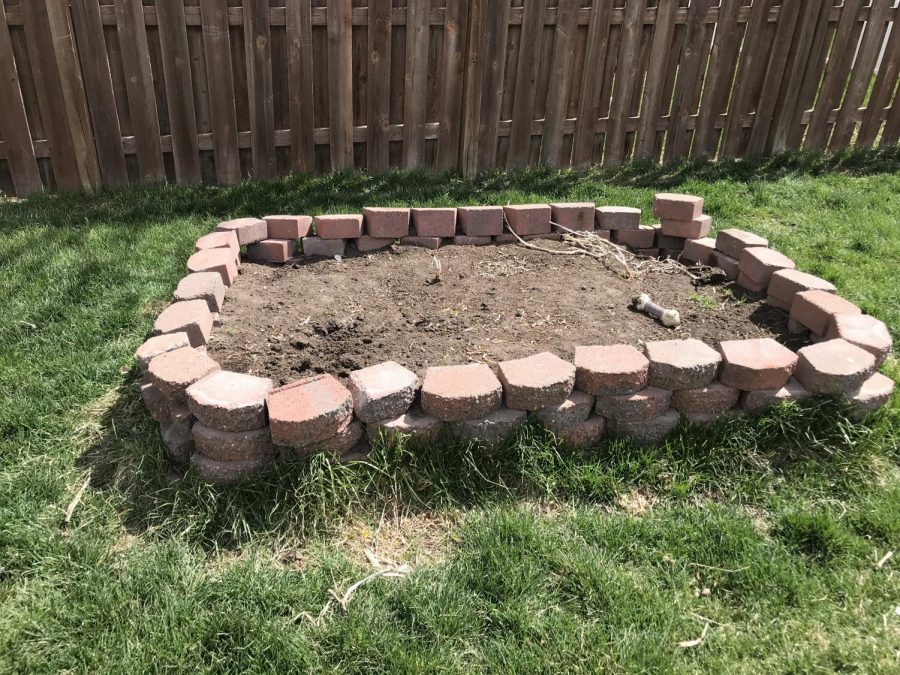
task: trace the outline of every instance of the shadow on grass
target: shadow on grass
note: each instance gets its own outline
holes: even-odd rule
[[[357,170],[320,176],[291,175],[275,180],[253,180],[230,186],[180,186],[161,184],[142,184],[120,189],[102,189],[92,193],[44,193],[16,203],[0,204],[0,229],[31,221],[61,227],[76,227],[95,220],[140,224],[171,217],[205,217],[218,219],[280,212],[319,213],[344,209],[358,210],[373,203],[452,205],[482,203],[500,203],[509,198],[527,199],[531,195],[540,195],[540,199],[566,199],[575,194],[602,196],[604,186],[625,186],[660,190],[675,189],[686,182],[728,180],[748,183],[777,180],[792,175],[814,176],[825,172],[860,176],[896,172],[900,163],[900,147],[877,150],[860,150],[836,154],[788,153],[775,156],[722,161],[694,160],[660,165],[642,161],[615,167],[600,167],[587,171],[562,170],[540,167],[519,171],[487,173],[468,182],[458,174],[397,171],[384,174],[368,174]]]
[[[110,494],[130,532],[163,537],[177,534],[204,548],[232,548],[262,538],[283,541],[301,541],[335,532],[349,517],[378,519],[380,514],[436,513],[446,509],[466,510],[489,504],[526,500],[611,505],[623,494],[638,489],[663,501],[724,500],[760,505],[777,492],[782,499],[822,494],[841,499],[872,479],[873,455],[885,452],[884,439],[889,438],[889,419],[867,426],[851,424],[832,400],[814,400],[784,406],[758,417],[730,420],[708,428],[682,426],[659,447],[645,447],[611,438],[582,453],[559,446],[552,434],[531,421],[497,450],[447,439],[425,446],[375,444],[369,460],[343,465],[318,455],[310,460],[281,456],[269,473],[225,489],[206,485],[189,472],[184,480],[173,479],[155,423],[148,417],[134,385],[136,374],[132,373],[109,408],[100,415],[78,464],[89,469],[93,488]]]

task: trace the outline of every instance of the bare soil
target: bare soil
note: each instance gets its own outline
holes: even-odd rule
[[[762,297],[747,294],[715,272],[698,281],[680,273],[650,271],[631,279],[623,278],[588,256],[559,256],[512,245],[496,246],[448,246],[433,253],[420,248],[398,247],[370,254],[336,260],[300,261],[281,266],[244,263],[238,281],[229,289],[221,315],[222,326],[213,331],[209,352],[224,368],[269,377],[279,385],[315,373],[328,372],[343,378],[353,370],[392,359],[422,375],[427,366],[481,362],[490,364],[547,350],[571,361],[576,345],[627,343],[639,346],[643,341],[695,337],[715,346],[721,340],[769,336],[789,343],[785,314],[762,303]],[[629,307],[632,299],[641,292],[649,293],[658,304],[680,310],[683,325],[673,331]],[[542,247],[564,248],[564,244],[541,241]],[[440,261],[441,272],[437,273],[435,258]]]

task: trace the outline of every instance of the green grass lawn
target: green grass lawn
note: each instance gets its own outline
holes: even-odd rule
[[[900,546],[900,406],[897,400],[862,426],[849,423],[838,404],[822,400],[705,430],[680,429],[664,447],[646,449],[610,439],[583,456],[560,452],[546,432],[532,425],[495,454],[456,445],[377,448],[370,466],[338,466],[323,460],[283,462],[275,473],[233,489],[215,490],[192,479],[170,483],[156,426],[143,412],[131,358],[180,278],[194,239],[223,219],[244,215],[354,211],[369,204],[439,205],[574,200],[641,206],[649,223],[652,193],[663,190],[702,194],[718,228],[740,227],[765,235],[803,269],[832,280],[843,295],[888,323],[896,342],[900,332],[900,150],[837,157],[787,156],[764,162],[627,167],[588,173],[535,170],[465,181],[454,175],[356,173],[205,188],[150,186],[86,195],[44,195],[0,207],[0,671],[145,672],[149,671],[626,672],[897,672],[900,667],[900,558],[882,559]],[[365,550],[384,561],[407,565],[404,576],[378,578],[357,590],[344,610],[331,598],[374,571]],[[65,511],[86,481],[88,485],[69,520]],[[897,380],[900,368],[892,358],[883,369]]]

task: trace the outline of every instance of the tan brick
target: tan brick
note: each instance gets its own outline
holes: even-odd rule
[[[687,221],[696,219],[701,216],[704,203],[703,198],[691,195],[672,193],[659,193],[654,196],[653,207],[654,214],[661,219],[667,219]]]
[[[437,207],[433,208],[411,208],[411,217],[414,231],[418,237],[429,238],[448,238],[456,235],[457,208],[446,208]]]
[[[745,391],[756,390],[778,390],[788,382],[796,365],[798,358],[794,352],[770,338],[723,341],[718,345],[723,358],[723,362],[719,378],[722,383]]]
[[[264,218],[267,224],[267,238],[276,239],[298,240],[308,235],[310,231],[312,223],[312,217],[305,215],[271,215]]]
[[[742,251],[748,247],[764,247],[768,246],[768,242],[765,238],[755,234],[734,228],[720,231],[716,237],[716,249],[726,255],[732,258],[739,259]]]
[[[609,346],[578,346],[575,350],[576,388],[591,395],[617,395],[634,393],[644,388],[648,382],[649,361],[639,350],[627,345],[613,345]]]
[[[345,428],[350,422],[352,415],[352,397],[349,390],[331,375],[325,374],[300,380],[270,391],[266,398],[273,442],[278,445],[301,447],[327,439]]]
[[[191,346],[196,347],[206,344],[211,333],[213,324],[212,314],[206,301],[198,299],[173,303],[161,312],[154,323],[154,334],[186,333]]]
[[[378,420],[395,418],[407,411],[415,398],[419,385],[419,380],[415,373],[393,361],[388,361],[351,372],[349,378],[348,387],[352,395],[355,413],[364,422],[373,422]]]
[[[266,239],[248,246],[248,255],[251,260],[263,262],[280,263],[284,263],[293,258],[296,252],[296,241],[291,239]]]
[[[639,228],[640,222],[641,210],[637,208],[620,206],[602,206],[595,209],[596,217],[596,225],[597,229],[610,230],[635,229]]]
[[[181,279],[173,295],[174,301],[202,300],[206,302],[210,312],[220,312],[223,304],[226,289],[221,277],[217,272],[200,272],[189,274]]]
[[[862,314],[859,307],[835,294],[820,290],[802,291],[796,294],[790,312],[790,319],[820,336],[826,335],[836,315],[841,314]]]
[[[705,237],[710,233],[712,224],[712,217],[708,215],[701,215],[696,218],[688,220],[661,219],[661,231],[663,235],[687,239],[696,239]]]
[[[803,387],[812,393],[851,396],[856,393],[875,370],[875,357],[868,352],[842,339],[834,339],[801,348],[798,352],[799,359],[794,375]]]
[[[609,428],[616,435],[628,438],[640,445],[654,445],[662,442],[668,434],[676,428],[680,420],[680,415],[677,410],[670,409],[654,418],[633,420],[609,419]]]
[[[363,216],[360,214],[335,214],[331,215],[320,215],[314,217],[315,228],[317,237],[328,240],[337,239],[352,239],[359,238],[363,233]]]
[[[557,224],[574,231],[590,231],[594,229],[595,217],[595,204],[592,202],[574,202],[570,203],[554,203],[550,204],[551,210],[551,220]]]
[[[198,421],[192,429],[196,451],[211,459],[225,462],[258,460],[271,457],[274,453],[274,448],[268,427],[246,431],[232,432],[209,427]]]
[[[869,315],[855,314],[836,314],[831,322],[825,335],[826,339],[842,338],[853,344],[866,350],[876,357],[876,365],[880,366],[885,360],[892,350],[892,338],[886,325],[878,319]]]
[[[266,221],[256,218],[241,218],[223,222],[218,225],[216,230],[225,232],[232,231],[237,235],[239,244],[243,246],[261,241],[269,236]]]
[[[237,277],[237,264],[229,249],[221,248],[199,250],[190,256],[187,262],[187,269],[191,272],[215,272],[220,275],[225,286],[230,286]]]
[[[168,399],[175,399],[183,402],[185,390],[191,385],[206,376],[220,369],[219,365],[212,359],[196,350],[189,347],[182,347],[155,357],[149,364],[148,372],[150,379],[164,397]]]
[[[675,391],[672,398],[672,404],[675,409],[684,414],[692,413],[703,414],[721,413],[732,408],[737,405],[740,394],[739,390],[725,385],[719,382],[712,382],[706,386],[695,389],[686,389]]]
[[[409,208],[385,207],[367,207],[362,210],[365,223],[366,233],[374,239],[398,239],[410,235],[410,212]]]
[[[459,227],[463,235],[470,237],[490,237],[503,233],[503,208],[499,206],[467,206],[457,208],[457,218]]]
[[[235,432],[254,430],[266,426],[266,397],[273,387],[270,379],[245,374],[219,370],[191,385],[186,392],[187,402],[193,414],[207,426],[226,431]]]
[[[595,410],[597,414],[609,419],[624,420],[647,419],[656,417],[664,413],[670,406],[672,394],[671,390],[648,387],[635,393],[622,395],[604,396],[597,396]]]
[[[557,356],[549,352],[543,352],[526,358],[501,362],[498,366],[499,379],[503,386],[505,403],[507,407],[520,410],[534,410],[549,405],[557,405],[565,401],[573,389],[575,378],[575,367]]]
[[[500,407],[503,389],[500,382],[488,366],[480,363],[455,366],[436,366],[427,369],[422,386],[421,403],[423,411],[427,414],[446,421],[483,418]]]
[[[512,205],[504,207],[504,214],[511,229],[519,236],[550,233],[551,229],[550,223],[551,207],[546,204],[527,204],[525,205]]]
[[[645,344],[645,354],[650,361],[649,372],[649,384],[654,387],[673,390],[700,388],[710,383],[716,376],[721,357],[718,352],[699,340],[691,338],[682,340],[650,341]]]

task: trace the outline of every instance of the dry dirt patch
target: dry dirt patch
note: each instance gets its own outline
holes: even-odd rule
[[[350,371],[391,359],[421,374],[427,366],[481,362],[490,364],[547,350],[572,360],[576,345],[627,343],[637,345],[640,341],[695,337],[715,346],[719,340],[785,335],[786,316],[763,304],[762,300],[710,278],[697,282],[682,274],[650,271],[630,280],[619,276],[594,259],[583,256],[557,256],[513,245],[501,246],[449,246],[433,252],[408,246],[340,260],[304,261],[282,267],[244,263],[238,281],[229,289],[221,317],[223,324],[212,336],[209,353],[226,369],[268,376],[279,385],[313,373],[328,372],[345,378]],[[658,303],[681,310],[682,326],[673,332],[629,308],[630,300],[640,292],[649,292]],[[441,261],[439,280],[434,259]]]

